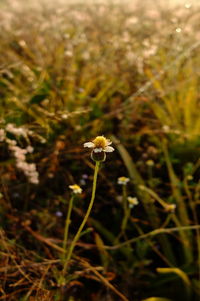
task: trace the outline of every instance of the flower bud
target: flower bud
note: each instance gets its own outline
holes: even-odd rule
[[[91,159],[96,162],[102,162],[106,160],[106,153],[102,151],[103,152],[96,152],[92,151],[91,154]]]

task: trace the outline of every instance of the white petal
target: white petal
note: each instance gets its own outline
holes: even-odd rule
[[[107,141],[107,145],[111,145],[112,143],[112,141],[108,140]]]
[[[75,188],[74,193],[78,194],[82,193],[82,189],[80,187],[79,189],[76,189]]]
[[[105,152],[113,152],[114,150],[114,148],[110,146],[108,146],[105,148]]]
[[[95,146],[93,142],[86,142],[85,144],[84,142],[84,147],[93,148]]]
[[[104,150],[101,148],[94,148],[94,152],[96,153],[101,152]]]
[[[118,184],[121,185],[126,185],[126,183],[121,181],[119,181]]]

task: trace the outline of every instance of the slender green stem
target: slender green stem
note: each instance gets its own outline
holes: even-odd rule
[[[105,246],[105,249],[111,250],[115,250],[127,245],[131,243],[135,243],[136,242],[147,238],[150,237],[161,234],[166,233],[166,234],[170,234],[174,232],[186,231],[197,230],[195,229],[200,229],[200,225],[195,225],[193,226],[182,226],[167,228],[161,229],[163,228],[156,229],[152,231],[139,236],[128,240],[117,245],[111,246]]]
[[[120,231],[114,242],[114,244],[118,244],[119,243],[122,236],[125,238],[123,239],[127,239],[126,234],[126,229],[128,221],[130,217],[130,214],[131,210],[128,206],[127,193],[127,189],[126,185],[123,185],[122,188],[122,193],[123,197],[122,201],[123,211],[123,217],[121,225]],[[127,246],[129,247],[124,248],[123,252],[128,259],[129,261],[132,251],[131,246]]]
[[[123,203],[124,215],[126,213],[127,207],[127,194],[126,185],[123,185],[123,189],[122,187],[123,191]]]
[[[192,259],[192,253],[190,240],[188,240],[187,235],[185,232],[180,230],[180,235],[182,239],[184,251],[185,253],[185,257],[190,263]],[[156,193],[150,189],[146,187],[143,187],[143,190],[147,191],[155,200],[159,202],[162,207],[165,208],[169,205],[156,194],[158,193]],[[175,214],[171,214],[171,218],[177,226],[181,228],[181,224],[179,220],[176,216]]]
[[[127,208],[126,213],[125,211],[125,215],[122,222],[121,229],[122,233],[124,233],[128,222],[129,216],[130,218],[130,212],[131,212],[130,208]]]
[[[149,186],[153,189],[154,188],[153,177],[153,170],[152,166],[148,166],[147,171],[149,180],[148,178],[148,180]]]
[[[69,229],[71,214],[73,205],[74,195],[73,195],[70,200],[69,203],[69,205],[66,219],[65,226],[64,236],[63,243],[63,247],[64,251],[63,258],[64,259],[66,255],[66,250],[68,237]]]
[[[190,206],[193,216],[195,224],[197,225],[199,224],[198,219],[197,211],[196,208],[195,199],[193,199],[193,197],[190,191],[190,188],[188,184],[187,178],[186,176],[183,182],[185,188],[186,194],[187,194]],[[198,258],[198,279],[200,279],[200,232],[198,228],[196,231],[197,242]]]
[[[160,205],[164,208],[166,208],[168,205],[164,200],[159,197],[157,193],[156,193],[152,190],[151,189],[144,186],[142,186],[142,190],[147,192],[151,196],[159,203],[160,203]]]
[[[168,265],[172,267],[173,267],[173,265],[168,259],[156,246],[151,240],[150,238],[149,240],[148,237],[144,238],[144,241],[145,239],[148,245],[149,243],[149,245],[156,254]],[[136,224],[138,223],[133,222],[134,225],[140,235],[139,238],[140,236],[144,237],[145,234],[142,229],[139,225]]]
[[[127,192],[126,185],[123,185],[122,190],[122,195],[123,199],[122,197],[123,213],[123,218],[122,220],[120,232],[115,241],[115,243],[119,242],[119,240],[124,233],[125,235],[125,231],[129,216],[130,216],[130,211],[128,207],[127,198]]]
[[[123,185],[123,203],[124,215],[121,226],[121,234],[123,234],[125,230],[127,223],[130,213],[129,211],[130,211],[128,207],[127,198],[127,192],[126,185]]]
[[[122,221],[121,230],[121,234],[123,234],[126,228],[126,226],[130,213],[130,211],[128,207],[127,196],[127,192],[126,185],[123,185],[123,200],[124,216]]]
[[[190,224],[189,215],[188,217],[187,207],[184,201],[184,199],[181,192],[180,185],[180,181],[176,174],[175,175],[174,169],[170,160],[170,158],[166,144],[165,140],[162,145],[163,151],[165,158],[166,164],[168,171],[169,176],[171,184],[172,190],[173,195],[176,200],[177,205],[177,209],[179,218],[182,225],[188,225]],[[191,240],[191,235],[192,233],[188,231],[189,232],[185,234],[188,236],[188,240]]]
[[[172,213],[172,219],[177,227],[179,227],[180,231],[179,232],[183,246],[183,250],[185,255],[185,260],[186,258],[187,262],[192,262],[192,255],[191,244],[185,232],[183,230],[182,232],[181,224],[179,220],[174,213],[173,215]]]
[[[100,162],[98,161],[96,161],[95,169],[94,174],[93,183],[92,194],[91,198],[87,211],[83,220],[72,242],[67,253],[66,259],[64,264],[63,273],[64,274],[66,273],[73,251],[83,229],[87,221],[93,206],[94,201],[95,197],[96,188],[98,171],[99,171]]]

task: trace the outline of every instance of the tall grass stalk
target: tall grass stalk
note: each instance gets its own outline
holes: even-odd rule
[[[125,234],[126,227],[128,222],[128,220],[130,216],[130,208],[128,207],[127,194],[127,190],[126,185],[124,185],[122,186],[123,194],[123,200],[122,198],[123,206],[123,217],[121,225],[121,230],[117,238],[117,240],[118,242],[121,237],[121,236]]]
[[[64,234],[63,245],[64,252],[63,259],[65,259],[66,253],[67,242],[68,238],[69,228],[71,215],[73,204],[74,199],[74,195],[73,194],[71,198],[70,198],[68,210],[66,219],[65,228]]]
[[[170,180],[171,182],[172,192],[177,204],[178,217],[180,221],[180,225],[182,225],[186,226],[190,224],[189,216],[185,202],[180,189],[180,182],[173,168],[169,155],[165,141],[162,143],[162,147],[165,158],[168,171]],[[185,249],[186,252],[188,256],[188,260],[190,263],[193,259],[193,255],[192,246],[193,235],[191,231],[188,231],[185,235],[184,233],[184,238],[186,245],[190,248]],[[180,234],[181,236],[181,231]]]
[[[181,230],[181,224],[179,220],[174,213],[173,215],[172,213],[171,218],[177,227],[180,227],[180,229],[179,233],[182,240],[183,245],[183,249],[185,256],[186,262],[191,262],[193,255],[192,257],[192,252],[190,242],[185,232]],[[146,187],[143,187],[143,190],[147,191],[163,208],[167,208],[168,204],[162,199],[157,195],[157,193]]]
[[[187,196],[188,196],[189,202],[193,217],[195,224],[197,225],[199,224],[196,205],[195,198],[194,200],[190,190],[188,183],[187,178],[186,176],[183,182]],[[196,238],[197,244],[198,256],[197,260],[198,264],[198,277],[200,280],[200,232],[198,228],[196,231]]]
[[[145,183],[136,166],[133,160],[128,152],[115,136],[112,136],[112,141],[115,143],[118,150],[120,154],[129,173],[131,179],[133,180],[137,194],[142,202],[146,213],[151,224],[154,229],[156,229],[160,227],[160,218],[158,214],[155,206],[152,202],[151,198],[147,192],[143,191],[137,187],[144,186],[145,186]],[[170,243],[167,237],[163,235],[160,235],[158,239],[162,247],[163,252],[165,255],[170,261],[172,263],[176,266],[176,260]]]

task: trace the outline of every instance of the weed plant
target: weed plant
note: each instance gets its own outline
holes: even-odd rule
[[[200,154],[199,47],[200,8],[197,1],[170,7],[167,2],[148,1],[148,5],[141,1],[122,3],[109,2],[77,3],[51,3],[14,0],[0,2],[0,225],[0,300],[21,301],[45,300],[74,301],[94,300],[109,301],[121,300],[138,301],[198,301],[200,297],[200,226],[199,222],[200,188]],[[84,147],[83,143],[92,150],[92,159]],[[115,151],[105,158],[106,152],[112,152],[111,141]]]

